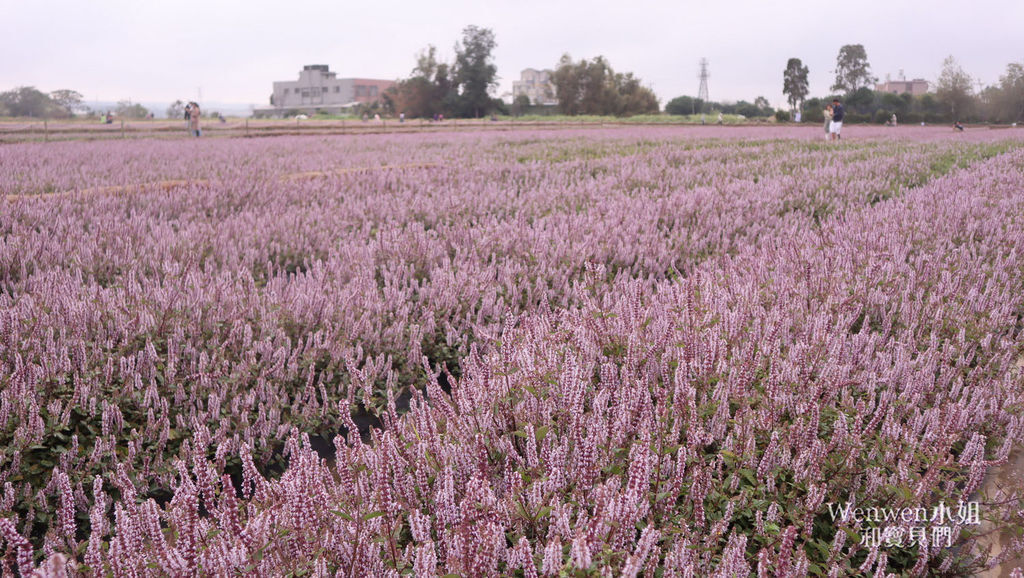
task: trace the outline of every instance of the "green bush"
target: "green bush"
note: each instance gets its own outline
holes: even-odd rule
[[[872,117],[870,114],[862,113],[855,113],[847,112],[843,120],[844,124],[858,124],[869,123],[872,121]]]

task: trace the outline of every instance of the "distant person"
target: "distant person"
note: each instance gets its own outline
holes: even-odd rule
[[[802,112],[798,109],[794,114],[794,122],[799,123],[803,122],[802,121]]]
[[[829,127],[829,131],[832,140],[840,140],[842,127],[845,114],[845,110],[838,98],[834,98],[832,102],[832,119]]]
[[[189,105],[190,106],[188,114],[188,124],[189,134],[198,138],[201,136],[200,122],[201,112],[198,103],[190,102]]]
[[[831,104],[828,104],[823,111],[825,140],[830,140],[830,127],[833,115],[833,108]]]
[[[964,127],[958,119],[954,124],[953,127],[956,131],[960,132],[964,132]]]
[[[399,121],[400,123],[404,123],[405,117],[404,111],[399,114]]]
[[[112,113],[108,111],[106,114],[105,120],[105,124],[112,124],[113,122],[113,117]]]
[[[890,124],[892,127],[896,127],[898,123],[897,122],[897,114],[893,113],[890,119]]]
[[[723,115],[720,111],[718,114],[717,121],[718,126],[723,124]]]
[[[381,118],[379,114],[375,114],[374,117],[374,121],[376,122],[380,122]]]

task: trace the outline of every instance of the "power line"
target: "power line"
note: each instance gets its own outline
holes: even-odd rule
[[[708,69],[708,62],[706,58],[701,58],[699,62],[700,66],[700,71],[699,76],[700,82],[697,99],[705,103],[709,102],[708,81],[709,77],[710,77]]]

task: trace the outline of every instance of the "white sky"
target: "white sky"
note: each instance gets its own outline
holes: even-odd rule
[[[62,88],[78,90],[89,100],[167,101],[196,98],[201,89],[202,101],[267,105],[273,80],[294,80],[304,64],[326,64],[341,77],[406,78],[414,65],[416,52],[433,43],[444,59],[451,60],[463,27],[472,24],[493,29],[498,45],[494,55],[501,81],[497,94],[507,92],[523,67],[551,68],[565,51],[578,60],[604,54],[616,71],[633,72],[654,90],[663,104],[675,96],[698,93],[698,59],[709,59],[711,100],[752,100],[761,94],[776,106],[783,104],[782,72],[789,57],[799,57],[810,68],[811,96],[827,94],[838,49],[845,44],[864,44],[873,73],[881,79],[902,69],[908,78],[937,79],[944,58],[952,54],[968,73],[987,84],[996,83],[1009,62],[1024,62],[1024,3],[1019,0],[851,0],[840,2],[737,0],[726,2],[563,0],[436,0],[432,1],[195,0],[0,0],[0,91],[30,85],[47,92]]]

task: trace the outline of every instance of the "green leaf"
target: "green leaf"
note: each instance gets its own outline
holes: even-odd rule
[[[362,521],[367,521],[379,517],[383,516],[387,513],[383,511],[375,511],[366,514],[362,516]]]
[[[737,471],[741,476],[753,486],[758,486],[757,481],[753,471],[748,468],[743,468]]]
[[[539,428],[535,431],[536,441],[541,443],[546,436],[550,428],[547,424]]]

